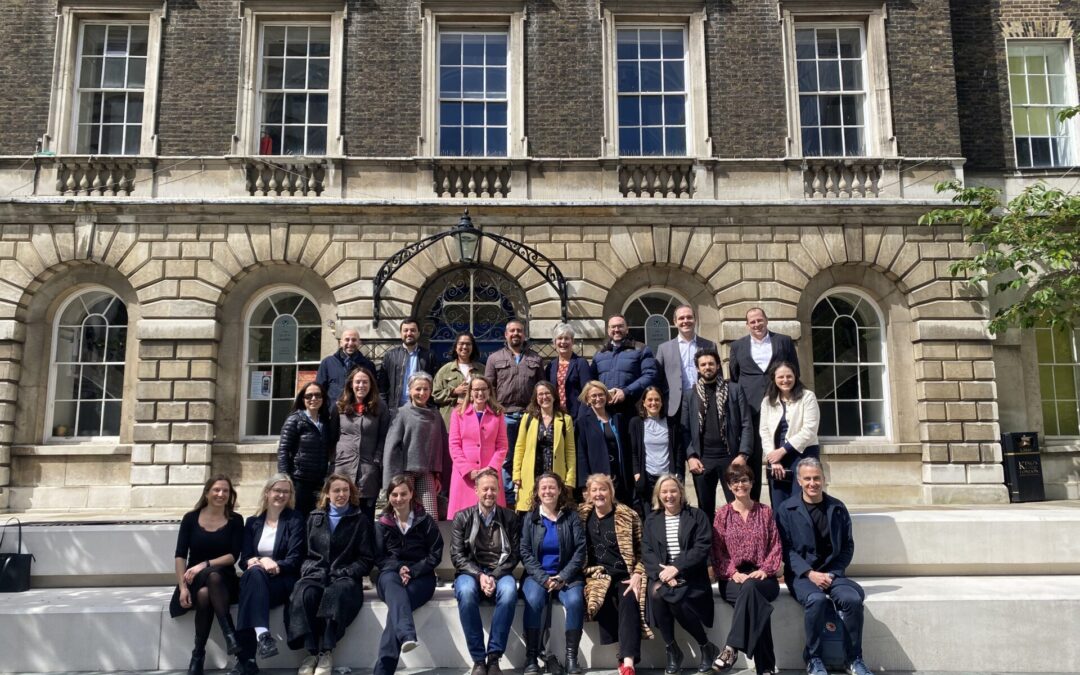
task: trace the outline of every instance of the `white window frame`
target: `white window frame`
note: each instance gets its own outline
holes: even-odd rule
[[[832,288],[821,294],[811,306],[810,315],[810,326],[811,356],[813,351],[813,312],[819,304],[829,297],[845,293],[857,296],[873,310],[879,323],[881,332],[882,400],[883,433],[879,436],[830,436],[818,434],[823,442],[877,443],[888,442],[893,438],[893,429],[891,410],[891,390],[889,370],[888,337],[888,325],[879,303],[859,287],[841,285]],[[816,363],[811,357],[810,370],[812,373]]]
[[[1052,402],[1056,406],[1062,403],[1072,403],[1074,407],[1078,407],[1078,401],[1070,399],[1058,399],[1054,390],[1054,397],[1048,400],[1041,395],[1044,384],[1042,373],[1044,367],[1051,367],[1051,377],[1050,388],[1055,389],[1057,375],[1054,369],[1070,367],[1075,388],[1080,389],[1080,329],[1075,329],[1067,336],[1053,335],[1058,331],[1046,325],[1034,326],[1033,333],[1033,340],[1039,390],[1040,419],[1044,430],[1044,435],[1049,439],[1076,439],[1078,435],[1068,434],[1050,433],[1045,410],[1043,406],[1048,402]],[[1043,361],[1042,356],[1039,352],[1039,335],[1042,331],[1049,334],[1052,340],[1064,338],[1069,340],[1069,350],[1071,354],[1072,362]],[[1055,409],[1054,413],[1055,431],[1059,430],[1061,425]],[[1051,358],[1056,359],[1056,354],[1051,354]]]
[[[303,3],[290,3],[277,0],[243,0],[241,4],[241,46],[238,91],[236,133],[233,138],[232,154],[239,156],[258,156],[261,124],[261,105],[260,86],[262,70],[262,45],[263,27],[267,25],[330,26],[330,65],[328,95],[326,153],[314,157],[345,157],[344,139],[341,134],[343,95],[344,26],[347,19],[345,0],[313,0]],[[267,157],[296,157],[287,155],[271,155]]]
[[[61,304],[53,316],[49,327],[51,339],[43,439],[46,444],[63,444],[67,445],[90,444],[101,442],[119,442],[119,436],[53,436],[53,428],[58,369],[57,362],[57,350],[59,339],[59,322],[65,311],[80,298],[90,293],[97,292],[107,293],[126,305],[122,297],[112,289],[101,285],[88,285],[81,287]],[[130,372],[127,356],[129,340],[133,335],[130,315],[126,326],[128,333],[125,339],[124,360],[124,387],[126,387]],[[121,431],[122,433],[125,399],[122,387],[120,400],[121,408]],[[103,362],[102,365],[116,364],[117,362]]]
[[[789,157],[803,157],[795,44],[795,28],[824,27],[862,27],[864,39],[864,88],[866,95],[864,114],[864,154],[860,157],[895,157],[899,154],[893,130],[885,23],[888,17],[885,3],[881,0],[780,0],[780,11],[783,25],[784,61],[787,90],[788,129],[787,148]]]
[[[57,33],[52,76],[50,112],[46,132],[42,139],[42,149],[64,155],[77,154],[77,129],[79,60],[83,25],[95,23],[128,24],[144,24],[148,26],[146,69],[143,91],[142,129],[138,155],[116,155],[129,157],[157,155],[157,121],[162,23],[166,15],[166,0],[138,0],[65,2],[61,0],[57,13]]]
[[[870,120],[870,112],[867,70],[866,30],[864,25],[860,23],[842,22],[834,23],[809,23],[797,24],[795,28],[796,33],[800,30],[812,30],[816,33],[820,29],[833,31],[858,29],[860,38],[859,48],[860,52],[859,59],[862,81],[861,94],[862,98],[861,113],[863,122],[862,127],[862,152],[857,154],[830,155],[820,154],[812,156],[825,158],[832,157],[859,157],[866,156],[866,150],[870,144],[869,138],[870,132],[873,127]],[[811,95],[815,97],[853,95],[854,91],[833,90],[827,93],[817,93],[811,92],[805,95]],[[800,91],[798,95],[800,100],[799,141],[801,145],[803,127],[801,117],[801,100],[804,94]],[[819,107],[819,119],[816,127],[819,131],[825,126],[821,124]],[[796,88],[798,87],[798,73],[795,72]],[[841,119],[841,130],[855,127],[845,127]],[[820,60],[815,58],[814,63],[819,64]],[[838,74],[842,79],[842,70]],[[796,65],[798,60],[796,54]]]
[[[484,31],[505,30],[508,35],[507,76],[507,114],[508,138],[506,155],[491,158],[497,160],[528,157],[528,140],[525,134],[524,108],[525,104],[524,77],[525,22],[526,14],[524,0],[482,0],[471,2],[464,0],[422,0],[421,7],[422,34],[421,77],[422,98],[420,132],[417,139],[417,156],[429,158],[440,158],[438,133],[439,115],[439,35],[442,30],[459,31]]]
[[[690,56],[688,27],[680,24],[665,24],[618,22],[615,28],[616,43],[617,43],[619,31],[628,30],[679,30],[682,35],[683,52],[682,56],[684,83],[683,91],[684,105],[684,153],[680,154],[665,153],[658,155],[648,155],[644,154],[628,155],[620,146],[620,156],[648,158],[659,157],[683,157],[690,156],[690,136],[692,113],[690,109],[690,89],[693,85],[690,78],[689,67]],[[640,97],[649,96],[657,96],[663,98],[668,92],[630,92],[622,93],[618,91],[618,59],[616,59],[616,71],[615,75],[616,95],[615,113],[617,126],[615,140],[616,144],[621,146],[619,139],[622,128],[619,118],[619,99],[630,96]],[[663,145],[667,146],[666,135],[668,125],[663,124],[659,127],[664,138]],[[638,128],[644,127],[639,116]],[[637,63],[642,62],[639,56]],[[618,48],[616,44],[616,58]]]
[[[249,369],[249,332],[252,315],[262,302],[271,296],[283,292],[294,293],[308,299],[320,313],[320,330],[325,329],[319,304],[309,293],[296,286],[284,284],[276,284],[262,288],[246,305],[242,318],[242,360],[240,366],[239,407],[240,407],[238,437],[241,442],[263,442],[276,437],[274,433],[266,435],[247,434],[246,429],[250,382]],[[321,361],[321,356],[314,361],[293,363],[313,363],[316,369]],[[329,407],[337,402],[327,401]],[[271,412],[274,405],[271,398]]]
[[[650,2],[646,0],[601,0],[604,108],[604,135],[602,139],[602,156],[612,158],[621,157],[618,140],[619,132],[617,66],[617,31],[621,28],[683,28],[685,37],[686,99],[686,146],[684,155],[646,156],[626,156],[645,161],[662,161],[669,158],[708,158],[712,156],[712,142],[708,129],[707,89],[704,28],[706,17],[704,2],[696,0],[677,0],[661,3]]]
[[[1013,113],[1014,107],[1012,87],[1012,73],[1008,65],[1008,47],[1014,44],[1037,46],[1057,45],[1064,48],[1064,62],[1067,102],[1061,107],[1066,108],[1077,104],[1078,99],[1073,42],[1071,38],[1007,38],[1006,43],[1006,75],[1008,79],[1010,130],[1013,142],[1013,153],[1017,169],[1022,171],[1035,170],[1033,171],[1064,169],[1078,165],[1080,150],[1077,145],[1080,140],[1076,117],[1061,123],[1067,128],[1069,141],[1069,156],[1064,163],[1050,166],[1021,166],[1017,155],[1015,121]],[[1048,104],[1044,107],[1053,107],[1053,104]],[[1027,138],[1040,138],[1028,135]]]
[[[506,105],[507,120],[505,145],[507,152],[502,155],[491,155],[487,153],[480,155],[445,155],[438,153],[440,157],[496,157],[500,158],[509,156],[510,136],[510,104],[511,84],[509,80],[510,70],[510,58],[509,31],[499,27],[475,28],[457,27],[448,23],[439,25],[436,40],[437,53],[436,58],[436,72],[441,73],[443,66],[441,59],[442,36],[446,34],[469,35],[505,35],[507,39],[507,62],[506,66],[507,78],[503,100]],[[435,147],[440,150],[442,146],[442,126],[441,111],[444,100],[441,89],[441,77],[440,75],[437,95]],[[489,98],[485,84],[485,98],[471,99],[464,98],[464,84],[463,81],[461,94],[456,98],[461,102],[467,102],[487,104],[492,103],[498,103],[500,99],[493,97]],[[488,126],[485,118],[485,122],[482,126],[485,136],[484,144],[487,148],[487,134]],[[458,129],[465,129],[463,121]],[[463,149],[464,143],[460,143]]]

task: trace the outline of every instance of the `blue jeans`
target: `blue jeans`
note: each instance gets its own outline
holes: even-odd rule
[[[435,590],[436,578],[434,574],[422,575],[411,579],[409,585],[402,585],[399,572],[388,570],[380,574],[377,581],[378,596],[385,601],[387,606],[387,620],[379,646],[379,651],[373,671],[374,675],[392,675],[396,670],[402,643],[407,640],[413,640],[417,638],[413,614],[418,608],[430,600]]]
[[[515,447],[521,420],[521,413],[509,413],[504,416],[507,432],[508,450],[502,468],[503,484],[507,507],[513,509],[517,500],[516,490],[512,478]]]
[[[536,629],[542,629],[542,617],[543,611],[549,600],[549,592],[531,577],[527,575],[521,589],[526,600],[523,618],[523,625],[525,630]],[[566,613],[565,630],[579,630],[583,628],[584,614],[583,585],[578,585],[564,588],[558,592],[559,600],[564,607]]]
[[[835,605],[837,612],[846,630],[845,652],[849,663],[862,656],[863,601],[865,594],[860,585],[847,577],[836,577],[827,589],[821,590],[807,578],[796,578],[792,585],[795,598],[804,608],[804,627],[806,639],[804,654],[804,661],[821,657],[821,634],[825,623],[826,605],[831,597]]]
[[[454,592],[458,605],[459,617],[465,636],[470,655],[474,663],[481,663],[485,661],[487,654],[502,654],[505,650],[517,602],[517,584],[515,579],[510,573],[498,579],[493,599],[496,605],[491,627],[489,640],[485,650],[483,625],[479,607],[481,601],[487,599],[481,590],[478,579],[466,574],[459,574],[454,580]]]

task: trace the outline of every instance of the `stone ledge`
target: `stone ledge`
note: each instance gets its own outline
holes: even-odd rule
[[[220,323],[213,319],[142,319],[137,324],[136,328],[137,338],[141,340],[219,340]]]
[[[892,443],[888,442],[876,443],[872,442],[830,443],[826,441],[821,443],[821,454],[827,455],[922,455],[921,443]]]
[[[66,444],[26,445],[12,447],[12,454],[16,456],[98,456],[131,455],[133,447],[129,444],[83,444],[74,443]]]

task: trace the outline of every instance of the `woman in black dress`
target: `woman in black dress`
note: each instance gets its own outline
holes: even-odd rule
[[[239,650],[229,606],[237,599],[238,583],[234,566],[241,553],[244,525],[243,517],[234,511],[237,495],[230,479],[223,474],[206,481],[202,495],[193,510],[184,515],[180,526],[175,554],[175,569],[177,585],[170,603],[170,615],[175,618],[195,608],[195,642],[188,670],[189,675],[203,675],[205,648],[213,620],[217,618],[223,634],[227,653],[234,656]]]
[[[658,629],[666,645],[667,661],[665,673],[672,675],[680,671],[683,654],[675,639],[674,627],[676,620],[698,644],[700,660],[697,672],[707,673],[721,650],[708,639],[705,628],[713,625],[714,604],[708,572],[708,561],[712,540],[712,528],[704,511],[686,504],[685,487],[675,475],[667,474],[658,479],[654,490],[652,511],[646,520],[642,544],[644,565],[648,579],[648,605],[651,624]]]
[[[237,618],[237,632],[241,648],[236,666],[230,675],[253,675],[258,672],[256,657],[267,660],[279,652],[269,628],[270,608],[283,604],[287,599],[299,575],[300,567],[305,557],[305,519],[295,508],[295,496],[292,482],[286,474],[275,474],[265,484],[256,514],[248,518],[245,526],[242,553],[238,564],[244,572],[241,578]]]
[[[362,579],[370,572],[374,561],[373,521],[359,509],[360,499],[356,486],[348,476],[331,473],[323,487],[317,510],[310,514],[307,524],[307,557],[302,566],[300,578],[290,595],[288,620],[286,633],[289,647],[293,649],[306,648],[309,653],[300,666],[299,675],[329,675],[332,670],[332,652],[350,624],[358,615],[363,603]]]

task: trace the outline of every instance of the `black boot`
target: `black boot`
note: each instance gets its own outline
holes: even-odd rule
[[[540,629],[525,629],[526,654],[523,675],[539,675],[540,669],[538,662],[540,639],[541,632]]]
[[[217,617],[223,636],[227,654],[231,656],[240,654],[241,646],[236,634],[231,614],[225,613]]]
[[[565,670],[568,675],[580,675],[585,671],[578,661],[579,651],[579,646],[582,633],[580,628],[575,630],[567,630],[565,634],[566,644],[566,666]]]
[[[680,672],[684,655],[677,642],[673,642],[666,645],[666,650],[667,664],[665,670],[666,675],[675,675]]]
[[[707,642],[699,646],[700,656],[701,660],[698,669],[698,673],[707,673],[711,671],[713,663],[720,653],[720,649],[711,642]]]
[[[192,652],[192,654],[187,673],[187,675],[204,675],[205,648],[197,647]]]

